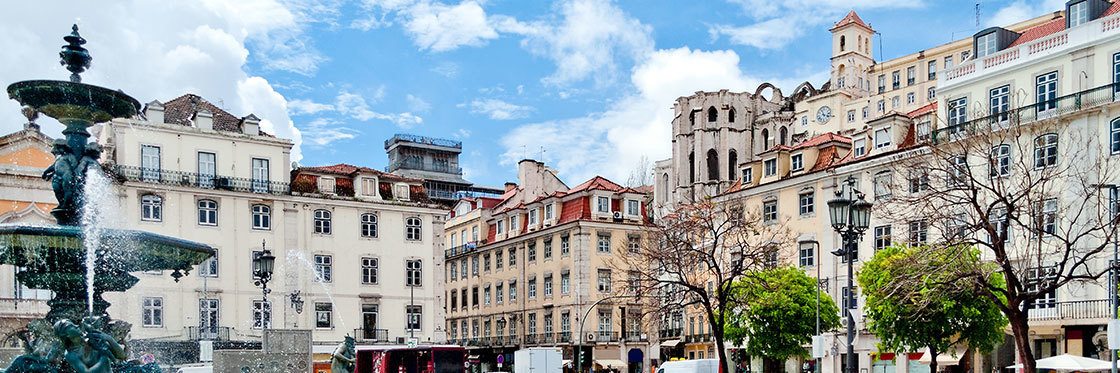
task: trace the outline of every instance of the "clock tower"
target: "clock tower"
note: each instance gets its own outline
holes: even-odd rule
[[[873,56],[872,41],[875,31],[861,19],[853,9],[829,31],[833,34],[831,65],[831,81],[833,89],[848,91],[857,96],[862,96],[872,91],[874,85],[868,72],[870,68],[875,62]]]

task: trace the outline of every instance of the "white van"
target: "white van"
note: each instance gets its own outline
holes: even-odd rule
[[[692,360],[683,360],[664,362],[659,368],[656,373],[719,373],[720,365],[718,359],[696,359]]]

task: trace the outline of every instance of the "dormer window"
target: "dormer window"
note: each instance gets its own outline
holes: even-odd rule
[[[360,189],[360,193],[365,196],[378,196],[378,183],[376,178],[372,177],[360,177],[359,181]]]
[[[639,215],[639,201],[635,200],[626,200],[626,214],[633,216]]]
[[[501,219],[497,221],[496,226],[496,233],[499,234],[504,234],[505,232],[505,219]]]
[[[603,196],[599,196],[596,200],[596,211],[600,213],[610,213],[610,198]]]
[[[1088,1],[1078,1],[1080,2],[1073,3],[1069,5],[1067,10],[1068,28],[1076,27],[1089,21],[1089,12]]]
[[[529,226],[534,226],[538,224],[539,209],[530,209],[528,216],[528,222]]]
[[[554,204],[549,204],[544,207],[544,220],[546,221],[550,221],[554,219]]]
[[[744,185],[748,185],[752,183],[753,181],[753,177],[752,173],[753,169],[754,168],[748,167],[741,169],[742,173],[742,182]]]
[[[335,178],[331,177],[320,177],[318,180],[318,188],[320,193],[331,194],[335,194]]]
[[[998,52],[998,45],[997,32],[993,32],[995,31],[976,37],[976,56],[979,58]]]
[[[410,199],[410,189],[408,185],[403,183],[395,185],[395,198],[399,200],[404,200],[406,201]]]
[[[513,232],[518,230],[519,229],[518,220],[518,215],[514,215],[509,217],[509,228],[510,232]]]
[[[764,161],[764,177],[768,177],[776,175],[777,169],[776,159],[770,159]]]
[[[855,157],[860,157],[866,154],[866,140],[861,138],[853,141],[853,151]]]
[[[803,169],[803,154],[795,154],[791,156],[791,171],[799,171]]]
[[[877,149],[887,147],[891,145],[891,139],[889,129],[884,128],[875,131],[874,135],[875,141],[875,148]]]

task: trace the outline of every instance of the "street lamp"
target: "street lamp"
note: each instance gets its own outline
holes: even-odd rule
[[[261,323],[262,328],[266,327],[264,315],[264,308],[268,307],[267,296],[271,291],[266,285],[271,279],[274,270],[274,266],[276,257],[272,255],[265,245],[265,241],[262,239],[262,250],[261,254],[253,259],[254,275],[255,279],[254,284],[262,288]],[[271,309],[269,306],[269,318],[271,318]]]
[[[1120,259],[1120,254],[1117,246],[1120,240],[1117,236],[1117,205],[1120,201],[1112,200],[1115,198],[1120,198],[1120,186],[1113,184],[1094,184],[1090,187],[1109,190],[1110,195],[1109,208],[1108,212],[1112,226],[1112,233],[1114,246],[1112,263],[1110,263],[1109,284],[1109,297],[1110,313],[1109,318],[1114,320],[1117,319],[1117,282],[1116,266]],[[1117,350],[1112,348],[1116,346],[1109,346],[1111,358],[1111,373],[1117,373]],[[1109,335],[1117,332],[1109,330]],[[1114,321],[1110,326],[1116,324]]]
[[[833,199],[827,202],[830,214],[832,228],[841,236],[842,243],[841,248],[833,252],[833,254],[846,259],[848,264],[847,269],[847,295],[842,294],[849,303],[845,308],[847,315],[847,336],[848,344],[846,357],[847,361],[845,373],[853,373],[857,360],[854,354],[853,344],[855,339],[854,316],[852,312],[853,278],[853,261],[858,255],[858,243],[862,236],[869,226],[872,204],[864,200],[863,193],[855,189],[855,179],[852,175],[842,183],[848,187],[848,192],[845,196],[843,185],[839,185]]]

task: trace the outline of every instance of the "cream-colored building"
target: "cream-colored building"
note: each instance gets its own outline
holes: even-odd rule
[[[479,371],[496,370],[497,356],[502,355],[507,365],[512,363],[513,351],[524,347],[553,346],[562,347],[565,360],[572,361],[576,344],[582,341],[586,362],[593,362],[600,367],[630,372],[642,372],[659,359],[656,340],[651,342],[652,329],[643,320],[642,306],[631,298],[603,299],[625,292],[630,272],[620,269],[621,257],[639,249],[643,226],[646,221],[645,194],[632,188],[626,188],[598,176],[570,189],[549,169],[539,162],[525,160],[519,163],[520,185],[507,185],[508,191],[500,197],[463,200],[454,210],[447,226],[461,234],[466,231],[471,241],[450,243],[445,257],[448,274],[447,327],[451,341],[464,345]],[[581,319],[586,311],[587,316],[580,336]],[[474,226],[479,228],[481,235],[474,239]]]

